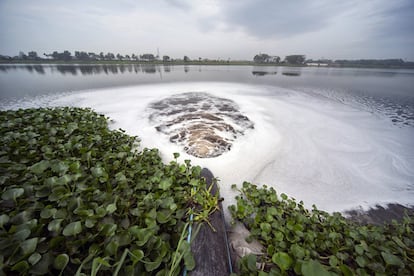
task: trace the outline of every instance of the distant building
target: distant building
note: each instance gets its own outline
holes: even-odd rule
[[[306,66],[317,67],[325,67],[329,65],[328,63],[323,63],[313,62],[309,62],[304,64],[308,65]]]

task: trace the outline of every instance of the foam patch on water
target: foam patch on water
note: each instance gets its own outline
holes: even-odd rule
[[[186,153],[201,158],[209,158],[216,157],[231,149],[233,141],[247,130],[253,128],[253,123],[245,116],[241,114],[236,103],[231,100],[223,98],[215,97],[207,93],[197,92],[188,92],[171,96],[155,102],[151,103],[148,108],[150,113],[149,120],[156,125],[156,130],[169,136],[170,142],[180,144]]]
[[[367,208],[376,204],[383,205],[394,202],[406,205],[414,205],[414,128],[398,126],[376,115],[328,98],[282,88],[228,83],[180,83],[149,85],[79,92],[57,98],[34,100],[26,103],[31,106],[40,105],[70,105],[84,107],[90,107],[114,119],[111,128],[122,128],[132,135],[139,135],[142,146],[159,148],[165,161],[172,160],[174,151],[181,154],[180,160],[191,159],[193,164],[209,168],[219,179],[225,207],[234,203],[235,192],[230,189],[231,184],[240,184],[245,180],[274,187],[279,192],[283,192],[305,202],[306,207],[316,203],[318,208],[329,211],[341,211],[353,208]],[[150,119],[155,110],[148,107],[171,96],[189,92],[205,97],[228,99],[237,106],[237,111],[254,123],[254,128],[232,140],[232,148],[213,158],[199,158],[187,153],[182,144],[170,142],[171,136],[157,131],[156,127],[166,121],[168,117],[162,114],[160,123],[154,123],[154,118]]]

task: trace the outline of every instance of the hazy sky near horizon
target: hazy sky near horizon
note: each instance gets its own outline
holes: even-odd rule
[[[126,54],[157,53],[158,47],[160,55],[168,55],[174,58],[182,58],[185,54],[191,58],[252,59],[256,53],[266,53],[283,57],[290,54],[304,54],[309,58],[351,59],[368,58],[399,58],[414,61],[414,0],[293,0],[289,1],[275,0],[119,0],[97,0],[93,1],[79,0],[0,0],[0,54],[15,56],[21,51],[26,52],[33,50],[40,54],[68,50],[72,53],[76,50],[91,52],[108,52]]]

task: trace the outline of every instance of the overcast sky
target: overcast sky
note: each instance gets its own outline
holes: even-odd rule
[[[16,55],[21,51],[36,50],[39,55],[50,52],[68,50],[72,52],[76,50],[130,54],[157,53],[158,47],[160,55],[168,55],[174,58],[181,58],[186,55],[192,58],[252,59],[256,53],[266,53],[283,57],[290,54],[304,54],[309,58],[351,59],[368,58],[401,58],[414,61],[414,0],[203,0],[98,0],[94,1],[80,0],[0,0],[0,55]]]

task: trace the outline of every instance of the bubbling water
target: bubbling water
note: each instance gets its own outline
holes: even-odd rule
[[[237,106],[234,101],[227,99],[216,97],[206,93],[199,93],[189,92],[176,95],[154,102],[149,105],[150,121],[156,125],[156,130],[169,136],[169,140],[182,146],[185,152],[196,157],[203,158],[209,158],[216,157],[231,149],[232,143],[238,136],[243,135],[246,130],[253,128],[253,123],[245,116],[240,113]]]

